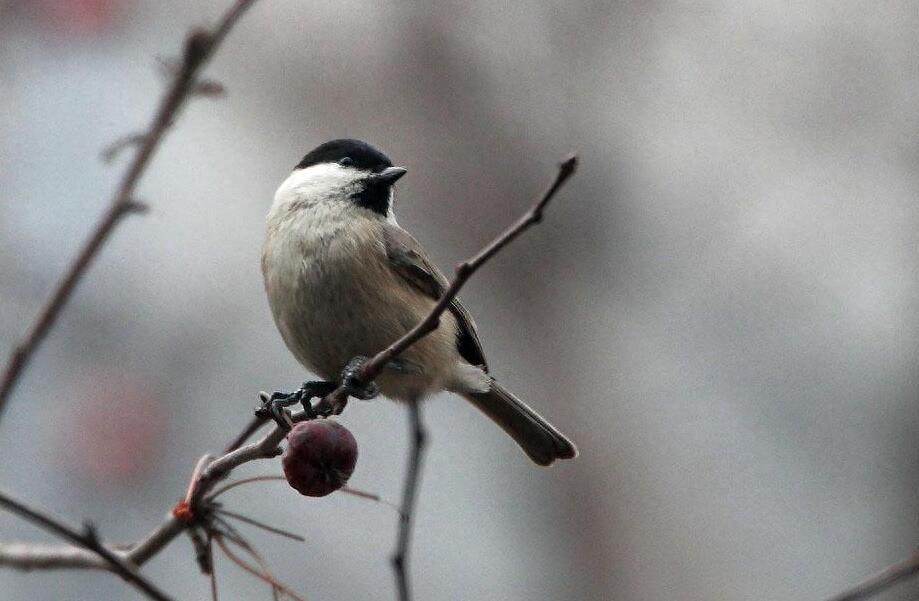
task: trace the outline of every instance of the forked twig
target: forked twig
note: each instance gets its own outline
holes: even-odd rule
[[[104,560],[110,569],[130,583],[150,598],[159,601],[172,601],[170,597],[163,592],[155,585],[140,574],[136,566],[131,564],[122,557],[102,544],[91,527],[87,526],[82,533],[51,516],[5,494],[0,492],[0,505],[10,511],[58,536],[90,551]]]
[[[278,590],[298,601],[306,601],[303,597],[299,595],[273,577],[269,572],[263,570],[261,571],[242,559],[228,548],[224,540],[224,536],[219,535],[215,535],[214,540],[228,558],[244,570],[267,583],[274,589]]]
[[[216,508],[215,511],[220,515],[236,519],[240,521],[272,533],[301,542],[307,541],[303,536],[275,527],[269,525],[244,515],[240,514],[221,508]]]
[[[181,66],[176,72],[171,85],[162,98],[152,122],[146,132],[132,135],[131,139],[137,144],[137,150],[105,212],[47,300],[23,338],[14,348],[0,379],[0,417],[19,377],[39,345],[46,336],[92,261],[123,217],[136,211],[135,190],[164,136],[187,99],[195,92],[199,73],[235,24],[255,0],[237,0],[213,30],[195,29],[186,39]]]

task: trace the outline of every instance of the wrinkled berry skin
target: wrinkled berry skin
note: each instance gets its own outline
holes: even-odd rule
[[[356,463],[358,452],[356,440],[348,429],[333,420],[322,419],[296,423],[288,435],[288,446],[282,458],[282,463],[285,476],[291,486],[305,496],[318,497],[326,496],[345,485],[353,472]]]

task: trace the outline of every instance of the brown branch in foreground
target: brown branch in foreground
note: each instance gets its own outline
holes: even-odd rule
[[[21,374],[39,345],[46,336],[92,261],[123,217],[136,211],[135,189],[165,134],[188,97],[195,91],[198,74],[239,19],[256,0],[237,0],[213,30],[195,29],[186,39],[182,62],[169,89],[164,94],[151,124],[146,132],[132,137],[138,145],[136,154],[124,175],[106,211],[57,285],[21,341],[15,346],[0,379],[0,418],[11,393]]]
[[[107,563],[111,570],[122,577],[150,598],[159,601],[171,601],[171,598],[140,574],[136,567],[100,543],[92,529],[87,526],[82,533],[64,524],[60,521],[5,494],[0,492],[0,506],[30,521],[52,533],[90,551]]]
[[[831,597],[826,601],[855,601],[868,598],[902,581],[919,573],[919,550],[917,550],[910,557],[903,561],[889,566],[866,580],[841,593]]]
[[[436,328],[440,316],[465,282],[480,266],[528,228],[541,220],[544,208],[576,170],[577,159],[573,156],[561,164],[557,177],[539,201],[521,218],[475,256],[459,265],[455,279],[427,317],[399,340],[364,364],[363,377],[372,381],[386,363]],[[199,460],[194,471],[199,475],[188,485],[193,494],[184,501],[193,510],[236,485],[266,478],[256,477],[216,488],[236,467],[255,460],[276,457],[279,451],[278,445],[286,438],[286,430],[276,426],[256,442],[241,447],[243,441],[257,429],[251,423],[234,440],[225,454],[211,461]],[[0,545],[0,565],[26,569],[41,567],[95,569],[111,569],[92,554],[69,546],[41,547],[40,561],[30,565],[21,545]],[[424,434],[417,406],[410,406],[413,443],[404,490],[397,550],[393,564],[401,554],[403,567],[410,543],[412,512],[416,493]],[[154,556],[185,530],[189,524],[170,513],[162,523],[137,544],[117,554],[134,566],[140,566]],[[303,410],[291,416],[293,423],[312,418]],[[321,402],[326,402],[344,391],[340,387]],[[15,555],[5,555],[4,550],[17,550]]]

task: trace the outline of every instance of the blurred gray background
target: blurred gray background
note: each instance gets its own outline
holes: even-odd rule
[[[285,349],[271,321],[258,270],[264,219],[275,189],[307,150],[330,137],[367,138],[410,169],[398,188],[398,214],[445,269],[474,251],[529,205],[552,177],[557,161],[576,149],[583,166],[543,222],[476,275],[462,295],[479,323],[494,372],[578,442],[582,457],[547,470],[534,468],[510,440],[455,397],[435,398],[425,410],[433,441],[422,485],[412,563],[418,600],[815,600],[828,596],[909,553],[919,541],[916,365],[919,358],[919,146],[919,15],[913,2],[458,2],[437,4],[262,0],[241,22],[206,72],[229,89],[224,100],[195,100],[184,112],[139,189],[153,210],[119,227],[18,386],[0,426],[0,485],[76,522],[91,518],[109,540],[133,541],[154,527],[183,491],[197,456],[220,449],[248,418],[257,390],[291,389],[307,376]],[[106,205],[126,160],[104,166],[98,152],[118,137],[146,126],[163,86],[155,57],[174,57],[189,26],[213,22],[229,1],[0,0],[0,346],[6,355]],[[227,493],[228,507],[305,534],[303,545],[248,530],[280,578],[311,599],[392,599],[389,563],[397,516],[386,506],[339,494],[318,500],[301,498],[282,481]],[[405,415],[398,405],[353,402],[343,418],[362,448],[352,485],[398,500],[405,457]],[[0,571],[0,597],[6,600],[113,600],[139,597],[117,578],[96,572],[24,573]],[[188,541],[181,538],[144,570],[180,599],[207,599],[208,583],[196,570]],[[223,560],[217,566],[223,600],[269,599],[267,587]],[[0,514],[0,539],[51,540],[32,526]],[[919,586],[907,583],[879,599],[915,599]],[[246,474],[279,473],[276,461],[246,466]]]

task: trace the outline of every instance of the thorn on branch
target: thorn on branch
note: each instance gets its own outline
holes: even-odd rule
[[[579,165],[579,159],[577,155],[573,154],[559,164],[559,179],[563,182],[574,174]]]
[[[206,537],[196,528],[190,528],[187,531],[195,549],[196,559],[201,573],[207,575],[212,575],[213,571],[213,558],[210,545],[210,534]]]
[[[134,146],[139,146],[145,141],[147,137],[145,133],[138,132],[123,136],[103,149],[100,154],[100,159],[106,164],[110,164],[116,159],[119,154],[128,148]]]
[[[197,96],[208,97],[212,98],[221,97],[226,94],[226,90],[223,84],[215,80],[202,80],[195,84],[191,93]]]
[[[194,28],[186,40],[184,54],[184,64],[187,69],[195,69],[208,55],[211,49],[213,42],[213,38],[211,34],[203,28]]]
[[[97,549],[101,546],[97,529],[91,521],[87,520],[83,522],[83,536],[86,542],[87,546]]]
[[[456,270],[456,274],[457,278],[467,278],[471,275],[474,270],[474,268],[469,261],[463,261],[457,265]]]
[[[150,209],[150,205],[142,201],[132,199],[125,202],[122,206],[125,213],[140,214],[147,213]]]

